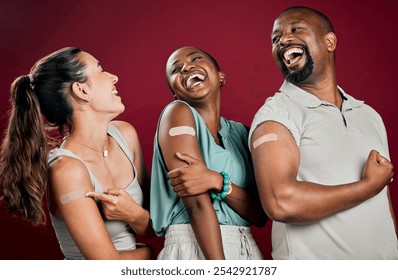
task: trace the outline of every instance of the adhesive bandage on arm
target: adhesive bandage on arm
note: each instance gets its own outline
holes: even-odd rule
[[[195,136],[196,133],[195,132],[194,128],[189,126],[177,126],[179,127],[174,127],[170,128],[169,133],[170,136],[187,135]]]
[[[266,134],[260,137],[253,142],[253,147],[254,149],[261,145],[262,144],[266,142],[272,141],[276,141],[278,138],[276,134],[274,133],[269,133],[271,134]]]
[[[86,197],[85,196],[85,191],[82,189],[79,189],[72,191],[68,193],[64,194],[60,196],[60,200],[61,204],[66,204],[74,201],[78,199]]]

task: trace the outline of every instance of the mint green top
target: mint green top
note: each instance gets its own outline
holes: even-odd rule
[[[194,108],[182,101],[174,101],[168,105],[178,102],[185,104],[191,109],[196,125],[196,135],[205,164],[210,169],[217,172],[225,171],[229,174],[233,183],[242,188],[247,188],[254,185],[254,176],[253,169],[247,143],[248,132],[242,123],[227,120],[221,116],[221,130],[218,132],[221,137],[224,148],[216,144],[213,137],[208,130],[202,118]],[[158,141],[158,136],[159,124],[164,112],[164,109],[159,119],[157,131],[154,141],[154,151],[152,164],[150,206],[150,216],[154,230],[158,236],[164,236],[166,230],[170,225],[177,224],[190,224],[189,217],[182,201],[173,190],[167,179],[167,175],[168,171],[165,165]],[[249,223],[241,217],[223,201],[221,202],[214,200],[213,205],[220,224],[224,225],[243,226],[249,226]]]

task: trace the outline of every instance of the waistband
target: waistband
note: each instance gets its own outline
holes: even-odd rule
[[[230,245],[239,245],[241,249],[242,253],[246,251],[248,255],[252,255],[251,248],[253,246],[258,247],[252,235],[250,227],[238,226],[224,225],[220,225],[220,229],[222,238],[223,247],[227,247]],[[176,244],[189,243],[197,243],[194,233],[190,224],[178,224],[169,226],[166,232],[164,246]]]

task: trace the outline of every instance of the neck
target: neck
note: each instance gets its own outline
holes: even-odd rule
[[[91,133],[87,131],[82,131],[77,129],[73,129],[66,137],[74,140],[78,142],[86,144],[93,148],[97,150],[102,150],[108,146],[108,137],[107,132],[99,134],[100,133]]]
[[[220,124],[221,111],[220,106],[220,100],[216,101],[218,102],[213,102],[206,105],[207,106],[195,107],[195,109],[196,109],[203,119],[205,123],[207,128],[212,135],[216,142],[217,143],[219,143],[218,135],[218,131],[221,129]]]
[[[336,106],[341,109],[342,103],[342,97],[338,89],[336,80],[334,75],[333,77],[326,77],[323,79],[318,79],[313,81],[309,79],[304,82],[297,85],[300,88],[314,95],[321,100],[327,102]]]
[[[85,118],[80,117],[76,115],[75,120],[85,120],[83,121],[74,121],[72,124],[73,129],[69,133],[65,139],[70,140],[69,145],[67,142],[65,147],[72,146],[76,150],[92,154],[95,151],[105,157],[107,156],[108,152],[109,144],[109,140],[107,132],[109,122],[105,122],[101,124],[101,122],[97,120],[92,120]]]
[[[66,136],[65,139],[73,142],[85,148],[90,149],[90,150],[100,154],[104,157],[108,157],[108,150],[107,146],[105,146],[101,149],[98,149],[93,147],[88,144],[77,140],[70,137],[70,136]]]

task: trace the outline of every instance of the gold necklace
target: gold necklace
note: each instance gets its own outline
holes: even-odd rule
[[[83,143],[77,141],[69,137],[66,137],[67,140],[70,140],[76,143],[86,147],[94,151],[99,152],[97,153],[102,153],[103,157],[108,157],[108,152],[107,148],[105,148],[101,151],[93,148]]]

